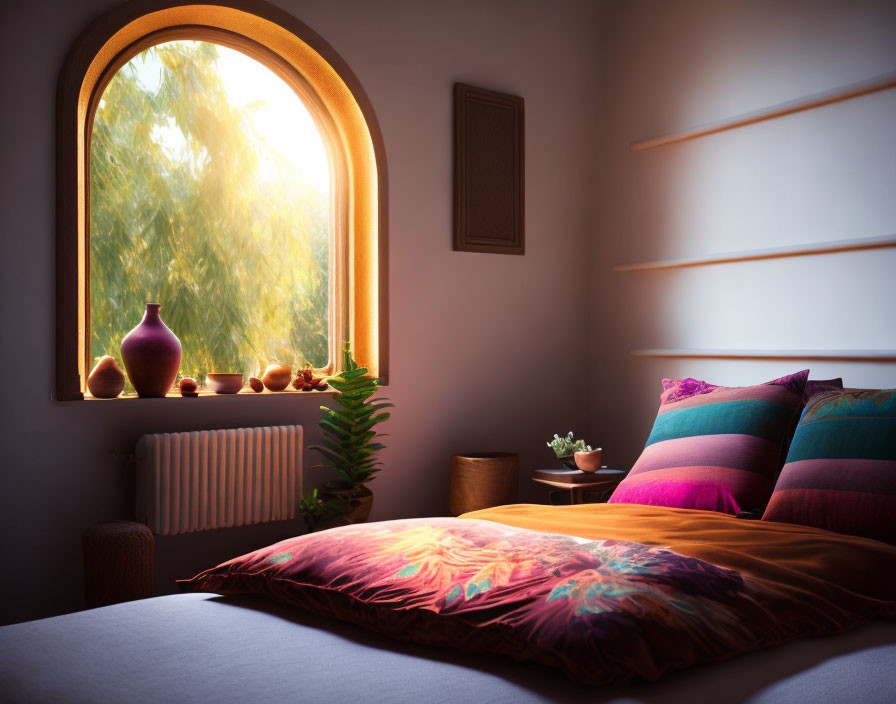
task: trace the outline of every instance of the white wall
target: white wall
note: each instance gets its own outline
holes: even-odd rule
[[[832,241],[896,235],[896,89],[694,140],[641,152],[629,151],[630,142],[686,129],[896,71],[896,4],[884,1],[748,0],[637,1],[612,4],[603,24],[603,105],[595,189],[597,234],[592,248],[592,406],[590,434],[604,444],[610,461],[627,466],[638,457],[658,404],[661,378],[691,376],[729,385],[757,384],[809,366],[815,379],[842,376],[848,386],[896,387],[896,365],[837,362],[764,362],[638,359],[628,350],[642,348],[817,349],[896,349],[896,249],[824,255],[653,272],[613,273],[614,264]]]
[[[474,449],[520,451],[524,473],[547,457],[543,442],[555,432],[584,425],[586,398],[558,372],[587,368],[586,246],[590,228],[593,125],[596,6],[586,0],[546,1],[279,0],[279,4],[321,34],[347,60],[368,93],[384,134],[389,173],[390,208],[391,366],[387,395],[396,403],[382,475],[374,481],[374,519],[447,513],[449,455]],[[0,431],[0,558],[5,577],[0,588],[0,623],[50,614],[81,607],[80,534],[94,523],[128,516],[132,499],[131,470],[113,460],[112,452],[128,453],[142,433],[300,422],[313,443],[319,414],[316,398],[201,398],[194,406],[157,400],[63,403],[50,402],[54,359],[54,102],[56,77],[70,45],[91,20],[117,3],[110,0],[54,1],[3,5],[0,27],[0,70],[6,97],[0,119],[3,142],[0,309],[2,367],[6,372]],[[516,94],[526,99],[526,257],[452,252],[451,247],[452,185],[452,87],[455,80]],[[271,540],[296,527],[277,525],[159,540],[157,558],[161,585]],[[527,498],[541,497],[525,478],[520,485]],[[305,476],[311,485],[317,476],[308,459]]]

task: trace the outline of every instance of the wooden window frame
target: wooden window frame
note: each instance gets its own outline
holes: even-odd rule
[[[331,236],[329,343],[330,365],[325,372],[338,371],[342,336],[351,341],[358,362],[388,384],[387,176],[383,141],[373,109],[357,78],[330,45],[295,17],[261,0],[236,0],[207,5],[194,5],[162,0],[139,0],[115,9],[91,25],[74,44],[60,74],[57,96],[57,265],[56,400],[83,400],[90,360],[89,315],[89,186],[90,140],[94,112],[109,81],[126,62],[148,47],[177,39],[208,41],[234,48],[266,65],[293,88],[308,108],[319,129],[332,164],[331,223],[337,236]]]

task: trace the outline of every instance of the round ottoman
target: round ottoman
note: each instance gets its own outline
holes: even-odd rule
[[[82,537],[84,564],[85,598],[87,609],[126,601],[152,597],[154,590],[154,536],[145,524],[119,521],[102,523],[89,528]]]

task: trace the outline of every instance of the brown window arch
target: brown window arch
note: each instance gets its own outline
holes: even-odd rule
[[[337,233],[332,248],[330,348],[339,347],[339,337],[351,339],[358,361],[383,379],[387,378],[387,203],[385,157],[377,120],[359,82],[335,51],[326,42],[297,19],[268,3],[250,0],[219,5],[191,5],[150,1],[128,4],[104,16],[78,39],[61,72],[58,95],[57,211],[57,400],[82,399],[89,365],[89,198],[90,138],[93,116],[107,84],[121,67],[146,48],[169,41],[184,39],[205,41],[236,49],[269,67],[297,93],[311,113],[324,139],[334,172],[331,222]],[[331,348],[330,360],[339,358]]]

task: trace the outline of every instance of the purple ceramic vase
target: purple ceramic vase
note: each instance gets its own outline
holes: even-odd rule
[[[159,316],[160,304],[148,303],[142,322],[127,334],[121,344],[121,355],[129,378],[140,398],[164,397],[171,390],[179,369],[182,348],[179,340],[164,323]]]

